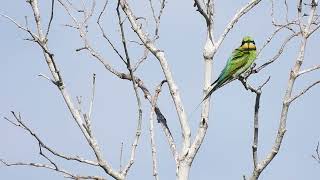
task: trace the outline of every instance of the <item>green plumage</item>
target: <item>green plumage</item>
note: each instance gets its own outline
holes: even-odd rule
[[[257,54],[256,53],[256,47],[253,38],[247,36],[243,38],[241,46],[233,51],[231,56],[228,60],[224,68],[217,79],[211,84],[210,88],[212,88],[203,100],[203,101],[209,97],[210,97],[213,92],[222,86],[229,81],[234,79],[238,77],[248,69],[252,64],[256,58]]]

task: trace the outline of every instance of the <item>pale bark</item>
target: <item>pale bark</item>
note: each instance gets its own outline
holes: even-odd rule
[[[282,109],[279,120],[279,125],[276,138],[274,143],[270,151],[264,159],[257,164],[256,159],[254,159],[254,168],[250,180],[257,180],[262,172],[269,164],[279,152],[286,130],[287,119],[290,105],[291,105],[291,102],[298,98],[307,91],[314,86],[320,82],[320,81],[317,81],[308,87],[299,94],[295,96],[292,96],[295,82],[299,75],[303,74],[310,71],[317,69],[317,67],[311,69],[306,71],[300,71],[305,55],[306,47],[308,39],[313,32],[310,28],[312,23],[314,23],[314,18],[317,6],[318,0],[312,0],[310,14],[307,23],[305,24],[299,19],[301,16],[301,11],[302,1],[299,2],[298,7],[298,15],[300,30],[299,34],[301,35],[301,42],[299,52],[295,63],[290,72],[287,86],[283,100],[282,105]]]

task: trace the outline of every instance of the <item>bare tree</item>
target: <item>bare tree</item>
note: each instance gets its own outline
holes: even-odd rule
[[[7,166],[29,166],[48,169],[58,172],[71,179],[105,179],[107,178],[94,175],[84,175],[79,172],[74,173],[59,166],[51,157],[59,158],[102,169],[108,175],[117,180],[126,179],[135,161],[142,129],[143,103],[141,92],[150,106],[149,127],[153,175],[156,180],[161,179],[158,171],[157,152],[154,123],[156,118],[165,136],[176,167],[176,179],[185,180],[189,179],[190,169],[207,133],[209,120],[210,98],[203,102],[197,130],[191,136],[190,117],[187,112],[177,83],[170,67],[166,53],[159,45],[161,21],[168,1],[164,0],[155,1],[147,0],[151,16],[139,17],[132,6],[133,2],[125,0],[111,1],[106,0],[102,7],[97,7],[95,0],[74,2],[67,0],[52,0],[47,24],[43,23],[43,16],[49,12],[40,11],[38,0],[28,0],[27,2],[32,11],[34,27],[29,27],[28,18],[25,18],[25,25],[5,14],[0,14],[1,18],[8,20],[28,35],[27,41],[33,42],[41,49],[46,63],[51,73],[50,77],[40,74],[58,89],[69,111],[94,155],[95,160],[89,160],[82,157],[66,155],[47,145],[34,130],[25,123],[19,113],[12,111],[12,118],[5,117],[5,120],[29,133],[38,142],[40,155],[46,159],[49,163],[17,162],[10,162],[1,158],[2,163]],[[271,0],[270,4],[271,8],[270,14],[274,30],[259,49],[258,56],[276,39],[275,35],[286,32],[286,39],[282,42],[278,42],[281,46],[274,55],[259,66],[255,65],[238,78],[243,84],[245,89],[255,94],[253,121],[252,165],[253,169],[249,179],[253,180],[258,179],[260,175],[280,151],[281,144],[286,131],[286,124],[290,105],[301,97],[320,82],[320,80],[316,80],[300,91],[294,92],[295,80],[304,75],[320,69],[319,63],[307,69],[302,69],[308,41],[316,33],[320,26],[319,17],[317,13],[318,0],[291,2],[289,3],[297,3],[293,10],[286,0],[277,3]],[[84,51],[103,66],[108,72],[121,80],[131,81],[137,107],[136,128],[130,152],[130,157],[122,168],[122,158],[123,148],[121,148],[120,169],[115,168],[104,156],[91,126],[92,122],[92,110],[95,98],[96,77],[94,73],[92,80],[92,92],[88,112],[83,112],[81,108],[81,98],[73,101],[58,64],[52,49],[49,45],[50,35],[57,6],[63,9],[72,23],[64,24],[65,28],[72,28],[80,37],[82,44],[76,51]],[[282,102],[282,108],[279,120],[279,127],[272,147],[266,157],[258,160],[259,110],[263,87],[269,83],[270,77],[261,81],[259,86],[255,87],[248,82],[251,76],[260,72],[278,60],[285,50],[285,48],[294,38],[298,38],[300,42],[299,51],[290,72],[286,90]],[[213,61],[220,47],[226,38],[243,18],[260,4],[262,0],[252,0],[241,6],[219,36],[215,37],[216,32],[216,0],[194,0],[194,13],[199,13],[204,21],[204,27],[206,31],[203,53],[204,70],[203,97],[207,94],[212,81]],[[163,85],[167,85],[175,110],[180,127],[179,132],[182,138],[180,145],[167,123],[166,117],[162,112],[157,102]],[[159,68],[163,72],[164,80],[160,81],[157,86],[151,88],[144,83],[144,77],[139,76],[137,72],[142,64],[152,57],[159,62]],[[110,62],[110,58],[105,55],[95,45],[88,32],[90,26],[96,26],[100,32],[99,37],[105,40],[109,47],[121,62],[121,67],[125,67],[125,71]],[[117,28],[119,32],[119,44],[113,41],[103,23],[106,17],[107,10],[115,13],[113,18],[117,23]],[[285,20],[278,19],[274,14],[279,5],[284,5]],[[138,59],[133,55],[131,43],[136,44],[143,53]],[[134,33],[135,39],[131,41],[130,33]],[[147,26],[151,21],[154,25],[153,27]],[[289,17],[289,14],[296,14],[294,18]],[[90,23],[93,18],[96,24]],[[115,9],[111,9],[114,5]]]

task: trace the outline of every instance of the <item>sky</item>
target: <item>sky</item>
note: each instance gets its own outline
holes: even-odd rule
[[[1,53],[0,68],[0,80],[2,84],[0,92],[0,157],[10,162],[33,162],[48,163],[39,153],[37,143],[29,134],[7,122],[2,117],[12,118],[10,111],[20,112],[24,122],[38,134],[46,144],[65,154],[82,156],[88,159],[94,159],[94,155],[70,114],[57,88],[38,74],[50,75],[41,51],[35,43],[23,40],[29,36],[4,18],[0,18],[0,49]],[[126,164],[130,155],[130,149],[134,137],[137,119],[137,107],[131,82],[119,79],[106,70],[103,66],[86,52],[75,52],[77,48],[83,47],[78,31],[64,26],[72,21],[57,2],[56,10],[49,36],[49,47],[55,55],[56,61],[74,102],[77,96],[82,96],[82,111],[88,112],[92,83],[92,73],[96,74],[96,93],[92,116],[92,128],[106,160],[116,169]],[[243,175],[249,176],[252,171],[253,114],[255,95],[245,90],[239,81],[234,81],[212,94],[208,133],[192,165],[189,179],[241,179]],[[160,38],[156,45],[165,52],[175,80],[179,88],[186,111],[190,113],[201,100],[203,79],[203,64],[202,51],[206,36],[204,20],[193,6],[193,1],[168,1],[162,17],[160,28]],[[299,180],[304,179],[320,179],[320,165],[311,157],[319,140],[320,115],[319,106],[320,87],[316,86],[290,106],[287,124],[287,130],[279,153],[261,175],[260,180],[281,179]],[[248,79],[251,84],[257,86],[263,82],[270,76],[270,81],[263,89],[261,100],[258,159],[263,160],[272,147],[277,131],[282,103],[290,71],[298,54],[299,38],[295,38],[286,48],[284,52],[276,62]],[[254,37],[258,50],[275,29],[270,22],[270,1],[263,1],[243,17],[230,32],[214,57],[213,78],[217,77],[233,49],[240,45],[243,36],[248,35]],[[149,128],[150,105],[140,92],[143,106],[142,133],[137,151],[136,159],[127,178],[131,180],[152,179],[152,167]],[[95,14],[90,21],[88,30],[91,43],[117,70],[127,72],[125,66],[102,37],[95,22],[102,8],[103,1],[98,1]],[[160,179],[175,179],[175,163],[160,125],[156,123],[155,127]],[[65,179],[62,175],[48,170],[28,167],[7,167],[0,165],[0,179],[41,179],[54,180]],[[248,1],[217,1],[214,33],[215,37],[219,37],[232,17]],[[167,85],[164,85],[158,103],[167,120],[178,147],[181,142],[181,135],[179,123]],[[158,62],[154,57],[150,56],[136,72],[152,93],[164,77]],[[3,1],[0,12],[10,16],[23,24],[27,15],[30,28],[34,30],[34,26],[31,9],[25,1]],[[110,3],[104,16],[103,25],[107,33],[116,46],[121,48],[114,3]],[[100,175],[110,179],[102,170],[54,158],[59,166],[69,171],[86,175]],[[317,53],[320,35],[318,31],[309,39],[303,69],[319,64]],[[259,66],[275,55],[283,41],[288,35],[288,31],[284,31],[275,37],[274,41],[263,51],[256,61]],[[293,90],[295,95],[312,82],[319,80],[320,72],[315,71],[298,78]],[[147,1],[129,2],[137,16],[151,17],[151,13]],[[143,53],[143,49],[134,43],[129,43],[129,53],[135,63]],[[50,4],[41,0],[40,5],[43,23],[47,24],[50,11]],[[193,138],[198,127],[200,111],[188,119]],[[278,1],[275,11],[275,15],[280,23],[285,21],[283,1]],[[138,41],[137,37],[126,22],[125,27],[129,39]],[[154,23],[150,20],[143,25],[151,35],[154,29]],[[289,19],[296,16],[295,3],[289,5],[290,10]],[[123,144],[123,161],[119,160],[122,142]]]

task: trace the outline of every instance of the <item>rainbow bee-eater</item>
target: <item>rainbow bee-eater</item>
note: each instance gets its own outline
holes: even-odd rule
[[[209,86],[210,90],[208,93],[204,98],[202,102],[212,95],[211,94],[219,88],[233,80],[237,78],[243,73],[247,71],[248,69],[252,64],[256,58],[257,54],[256,53],[256,48],[255,43],[252,37],[248,36],[245,36],[242,41],[241,45],[233,51],[231,56],[228,60],[224,68],[221,72],[218,78],[212,83],[210,87]]]

